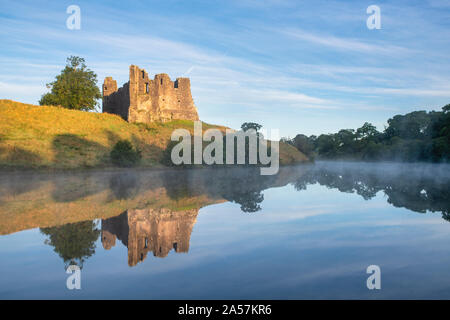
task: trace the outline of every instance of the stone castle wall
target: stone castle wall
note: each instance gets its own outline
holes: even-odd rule
[[[104,220],[102,220],[102,245],[107,251],[116,244],[116,236],[128,249],[128,262],[129,266],[134,266],[138,263],[146,259],[148,252],[152,252],[155,257],[166,257],[172,249],[177,253],[188,252],[191,233],[197,217],[198,209],[194,209],[182,211],[174,211],[163,208],[161,209],[131,209],[119,216]]]
[[[129,80],[122,88],[117,89],[117,82],[110,77],[105,78],[103,86],[103,112],[111,113],[119,115],[124,119],[130,122],[148,122],[159,121],[163,122],[180,119],[183,120],[199,120],[198,113],[191,94],[190,83],[189,78],[177,78],[176,81],[171,81],[170,77],[166,74],[159,74],[155,75],[154,79],[149,79],[148,74],[145,70],[131,64],[129,71]]]

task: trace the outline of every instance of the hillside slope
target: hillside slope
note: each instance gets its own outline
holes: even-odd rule
[[[112,167],[109,155],[112,148],[116,142],[122,139],[128,139],[138,148],[142,151],[142,160],[140,166],[145,167],[162,166],[160,162],[163,157],[163,153],[169,142],[171,134],[175,128],[184,128],[193,132],[193,121],[178,120],[165,123],[140,124],[128,123],[118,116],[110,114],[79,111],[50,106],[38,106],[7,100],[0,100],[0,167],[67,169],[102,167]],[[287,164],[308,161],[307,157],[290,145],[280,143],[280,164]],[[217,128],[224,131],[226,127],[203,123],[203,130]]]

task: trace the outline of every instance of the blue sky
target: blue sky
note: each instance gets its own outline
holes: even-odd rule
[[[113,76],[120,86],[128,80],[128,66],[134,64],[146,69],[152,77],[155,73],[168,73],[173,80],[181,75],[190,77],[194,100],[202,120],[237,128],[245,121],[256,121],[267,129],[278,128],[282,136],[294,136],[298,133],[315,134],[334,132],[342,128],[356,128],[369,120],[381,130],[390,116],[415,110],[438,110],[450,100],[450,0],[392,1],[301,1],[281,0],[177,1],[0,1],[0,97],[35,104],[46,90],[45,86],[64,67],[66,58],[72,54],[84,57],[89,67],[97,73],[100,86],[105,76]],[[66,8],[73,3],[81,8],[81,30],[66,29]],[[381,30],[368,30],[366,8],[373,3],[381,8]]]

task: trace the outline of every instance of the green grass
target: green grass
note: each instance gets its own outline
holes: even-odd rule
[[[93,168],[112,167],[110,152],[114,145],[120,140],[127,139],[142,152],[141,167],[155,167],[162,166],[161,162],[164,151],[169,142],[171,134],[174,129],[183,128],[193,132],[194,122],[186,120],[179,120],[163,123],[138,124],[128,123],[118,116],[110,114],[78,111],[51,106],[38,106],[7,100],[0,100],[0,167],[63,169]],[[286,164],[307,161],[307,157],[290,145],[280,143],[280,164]],[[203,123],[203,130],[214,128],[224,131],[227,127]]]

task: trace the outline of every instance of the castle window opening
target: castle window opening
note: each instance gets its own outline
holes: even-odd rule
[[[146,236],[145,241],[144,248],[148,248],[148,239]]]
[[[142,77],[144,80],[145,76],[145,71],[142,71]]]
[[[146,93],[149,93],[149,85],[150,84],[146,83],[146,89],[145,87]]]
[[[163,84],[163,80],[162,77],[160,81],[161,85]]]

